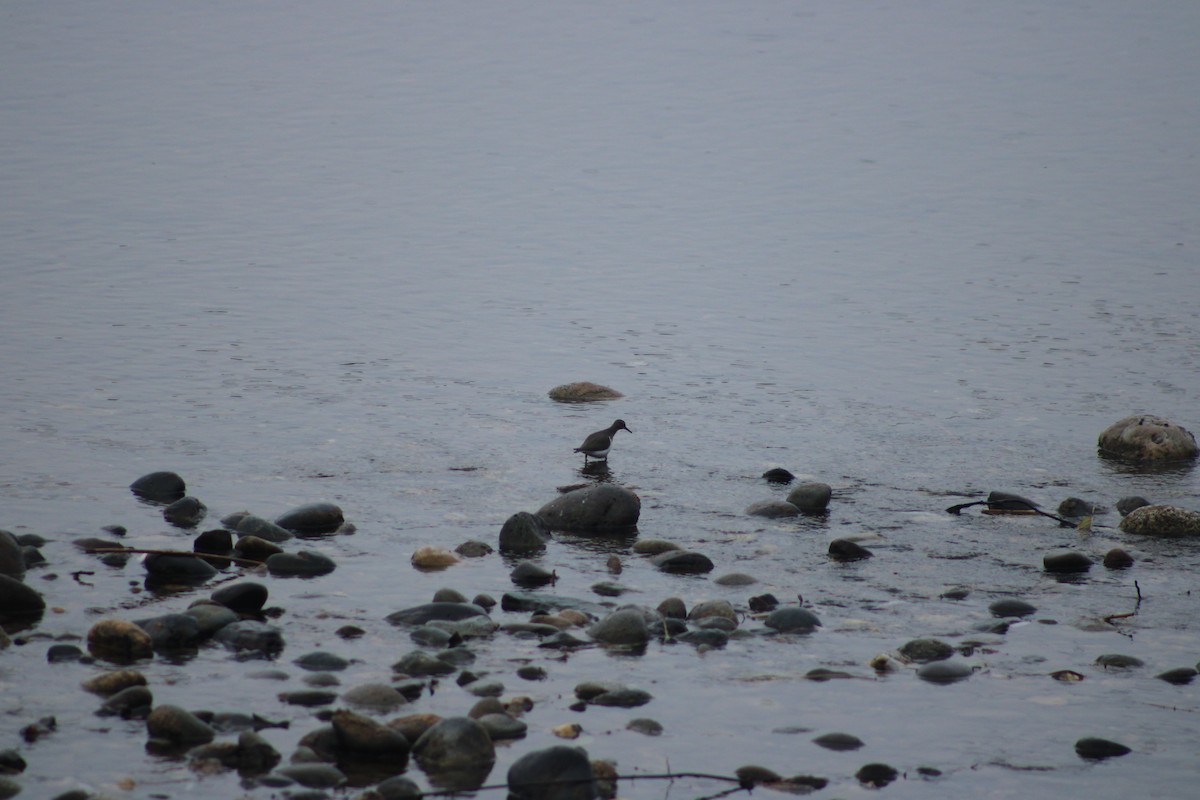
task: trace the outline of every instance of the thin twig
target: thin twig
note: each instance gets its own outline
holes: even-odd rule
[[[242,565],[255,566],[263,566],[264,562],[234,556],[188,551],[163,550],[119,547],[121,548],[110,548],[90,549],[85,552],[89,554],[136,554],[174,556],[189,556],[201,558],[212,558],[224,560]]]

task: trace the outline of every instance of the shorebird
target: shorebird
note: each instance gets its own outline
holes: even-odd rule
[[[585,465],[589,457],[599,460],[606,460],[616,432],[621,429],[632,433],[623,420],[618,419],[614,421],[612,425],[605,429],[594,432],[588,435],[580,447],[575,448],[574,452],[585,454]]]

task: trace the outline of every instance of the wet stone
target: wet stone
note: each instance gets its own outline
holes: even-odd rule
[[[810,633],[821,626],[821,622],[814,613],[798,606],[785,606],[776,609],[768,615],[763,624],[767,627],[782,633]]]
[[[556,575],[551,571],[545,569],[529,561],[522,561],[510,572],[510,578],[513,583],[524,588],[535,588],[552,583],[556,580]]]
[[[626,729],[648,736],[660,736],[664,731],[662,724],[653,719],[645,718],[636,718],[627,722]]]
[[[645,616],[641,611],[631,608],[625,608],[616,611],[591,626],[587,634],[600,643],[614,645],[639,645],[649,641],[650,635]]]
[[[233,537],[231,532],[223,529],[212,529],[198,534],[193,540],[193,551],[199,554],[207,554],[224,555],[233,551]]]
[[[799,509],[803,513],[815,513],[824,511],[828,508],[832,495],[832,488],[827,484],[819,482],[807,482],[798,485],[790,491],[786,498],[787,502]]]
[[[466,717],[448,717],[439,721],[423,733],[413,744],[413,754],[418,764],[433,781],[448,788],[458,788],[464,785],[481,785],[495,761],[495,751],[492,741],[485,728],[476,721]]]
[[[135,685],[122,690],[114,694],[103,703],[97,713],[103,716],[117,715],[123,718],[142,717],[148,715],[153,705],[153,695],[148,687]]]
[[[542,667],[534,665],[528,665],[519,668],[516,673],[519,678],[529,681],[541,681],[546,680],[548,676],[546,670]]]
[[[618,597],[630,591],[628,588],[618,583],[610,581],[604,581],[593,584],[590,588],[593,592],[604,597]]]
[[[747,789],[758,785],[774,783],[782,780],[782,776],[767,768],[757,765],[743,765],[735,770],[735,776],[738,780],[741,787]]]
[[[266,658],[274,657],[284,648],[284,642],[281,630],[267,624],[251,620],[243,620],[223,627],[215,636],[215,640],[229,649],[242,654],[251,654]]]
[[[465,558],[479,558],[487,556],[494,552],[493,548],[488,544],[484,542],[476,540],[469,540],[460,544],[455,548],[454,552],[459,555]]]
[[[135,495],[146,501],[163,504],[171,503],[184,497],[186,492],[186,486],[184,481],[178,474],[168,471],[159,471],[144,475],[135,480],[129,487]]]
[[[651,557],[651,563],[659,569],[665,572],[675,574],[703,574],[713,571],[714,563],[706,556],[697,552],[681,550],[673,550]]]
[[[105,696],[112,695],[132,686],[144,686],[147,682],[143,674],[135,670],[125,669],[105,672],[95,676],[83,682],[82,686],[86,691]]]
[[[279,768],[277,772],[292,781],[308,788],[323,789],[333,788],[344,785],[347,781],[345,774],[332,765],[320,763],[298,763]]]
[[[1120,654],[1102,654],[1095,659],[1095,664],[1106,669],[1134,669],[1144,666],[1144,662],[1137,657]]]
[[[669,597],[660,602],[656,609],[662,617],[667,618],[683,619],[687,617],[687,610],[683,600],[677,597]]]
[[[158,739],[174,744],[206,743],[212,741],[215,735],[214,730],[192,713],[176,705],[158,705],[146,718],[147,731],[152,739]]]
[[[283,548],[276,544],[255,536],[248,535],[240,538],[234,543],[234,551],[239,558],[260,562],[264,562],[273,555],[284,552]]]
[[[510,800],[595,800],[598,794],[593,768],[586,752],[583,748],[558,745],[527,753],[513,763],[506,775]]]
[[[938,684],[949,684],[964,680],[973,674],[973,670],[968,664],[957,661],[943,660],[926,664],[917,670],[917,677],[928,682]]]
[[[333,571],[336,566],[333,560],[323,554],[309,550],[302,550],[295,553],[284,552],[273,555],[267,558],[266,565],[269,572],[273,575],[283,577],[309,577],[327,574]]]
[[[1043,559],[1044,571],[1058,573],[1082,573],[1090,570],[1092,563],[1091,559],[1083,553],[1069,550],[1061,550],[1046,554]]]
[[[750,597],[748,601],[748,606],[751,612],[756,613],[762,613],[771,611],[779,606],[779,600],[771,593]]]
[[[201,557],[190,555],[152,554],[145,557],[143,564],[149,578],[162,581],[193,583],[201,583],[216,575],[219,571]]]
[[[528,555],[543,551],[552,536],[541,518],[528,512],[518,512],[507,519],[501,528],[498,545],[501,553],[508,555]]]
[[[869,788],[881,788],[893,782],[900,775],[896,769],[886,764],[874,763],[866,765],[859,769],[855,776],[860,783]]]
[[[400,625],[419,626],[435,620],[457,621],[474,617],[487,617],[486,611],[478,605],[465,603],[440,603],[436,602],[408,608],[395,612],[386,617],[387,621],[394,625]]]
[[[268,590],[265,585],[251,581],[243,581],[217,588],[210,596],[213,601],[238,613],[256,613],[262,610],[268,599]]]
[[[479,717],[478,721],[488,733],[493,742],[523,738],[527,731],[527,724],[504,713],[492,713]]]
[[[699,620],[709,617],[719,617],[736,622],[737,614],[731,603],[726,600],[714,600],[710,601],[702,601],[695,604],[687,616],[689,620]]]
[[[777,467],[764,472],[761,477],[770,483],[783,484],[789,484],[795,477],[791,472],[786,469]]]
[[[1119,500],[1116,504],[1116,508],[1122,517],[1126,516],[1132,511],[1143,506],[1151,505],[1150,501],[1143,497],[1139,496],[1128,496]]]
[[[22,550],[22,546],[13,533],[6,530],[0,530],[0,573],[18,580],[24,576],[26,569],[26,562]]]
[[[236,533],[239,537],[253,536],[271,543],[279,544],[294,538],[291,532],[272,522],[246,512],[239,512],[221,519],[222,524]]]
[[[1122,744],[1096,737],[1086,737],[1078,740],[1075,744],[1075,750],[1079,757],[1088,760],[1101,760],[1125,755],[1131,752],[1130,748]]]
[[[183,613],[195,619],[201,637],[206,638],[212,636],[223,627],[238,621],[238,616],[232,610],[221,605],[206,601],[197,601]]]
[[[1194,680],[1197,675],[1197,669],[1190,667],[1180,667],[1163,672],[1155,676],[1158,679],[1176,685],[1184,685],[1189,684]]]
[[[293,660],[294,664],[307,671],[318,672],[334,672],[346,669],[350,663],[347,659],[325,651],[317,651],[300,656]]]
[[[285,704],[306,707],[314,707],[332,704],[338,697],[335,692],[318,689],[310,689],[285,692],[279,694],[278,699]]]
[[[1107,569],[1125,569],[1131,567],[1135,563],[1135,559],[1127,552],[1120,548],[1112,548],[1104,555],[1103,564]]]
[[[173,502],[163,510],[164,519],[171,525],[181,528],[195,528],[207,513],[207,508],[198,498],[186,496]]]
[[[745,573],[730,573],[717,577],[714,581],[715,584],[729,587],[739,587],[751,585],[757,583],[757,579]]]
[[[334,711],[330,721],[336,738],[337,751],[359,758],[386,759],[402,768],[407,759],[410,748],[410,744],[402,733],[370,718],[345,709]]]
[[[901,646],[898,651],[904,658],[912,662],[924,664],[930,662],[948,659],[954,654],[954,649],[951,645],[936,639],[913,639]]]
[[[151,657],[153,653],[153,642],[149,634],[132,622],[113,618],[98,620],[89,631],[87,639],[89,653],[97,657],[112,661],[125,662]]]
[[[410,638],[414,643],[425,647],[440,648],[449,646],[455,637],[453,633],[432,625],[425,625],[413,630],[410,634]]]
[[[65,663],[78,662],[84,657],[84,653],[78,646],[71,644],[60,644],[51,645],[47,650],[46,657],[48,663]]]
[[[634,553],[641,555],[651,556],[658,555],[670,551],[683,549],[677,544],[669,541],[658,539],[640,539],[634,543],[632,548]]]
[[[872,551],[850,540],[839,538],[830,542],[828,549],[829,556],[836,561],[847,563],[867,559],[873,556]]]
[[[1068,497],[1059,504],[1057,510],[1058,516],[1080,518],[1108,513],[1108,509],[1099,504],[1076,497]]]
[[[989,611],[994,617],[1003,618],[1018,618],[1030,616],[1036,612],[1036,607],[1024,601],[1011,598],[999,600],[994,602],[988,606]]]
[[[155,649],[166,651],[197,647],[203,638],[197,619],[189,614],[179,613],[164,615],[148,619],[137,620],[136,624],[149,634]]]
[[[796,506],[786,501],[773,499],[755,502],[746,508],[744,513],[749,516],[763,517],[769,519],[778,519],[798,516],[800,511]]]
[[[1148,505],[1133,510],[1120,521],[1119,529],[1129,534],[1169,538],[1200,537],[1200,512],[1175,506],[1163,505]]]
[[[451,674],[457,670],[455,666],[423,651],[413,651],[392,665],[393,671],[415,677],[419,677]]]
[[[319,536],[334,533],[343,525],[344,519],[342,509],[333,503],[318,502],[300,506],[284,513],[275,520],[276,525],[298,536]]]
[[[819,746],[826,749],[839,752],[852,751],[859,749],[863,746],[862,740],[855,736],[844,733],[830,733],[814,738],[813,742]]]

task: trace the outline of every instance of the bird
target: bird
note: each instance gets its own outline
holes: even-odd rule
[[[607,455],[611,447],[616,431],[623,430],[632,433],[623,420],[617,419],[608,428],[591,433],[585,439],[580,447],[575,448],[573,452],[585,454],[585,463],[589,457],[599,460],[607,460]]]

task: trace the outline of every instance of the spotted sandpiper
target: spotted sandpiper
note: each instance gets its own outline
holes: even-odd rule
[[[580,447],[575,448],[574,452],[583,453],[585,457],[585,465],[589,457],[599,460],[606,460],[616,432],[621,429],[632,433],[623,420],[618,419],[614,421],[612,425],[605,429],[594,432],[588,435]]]

